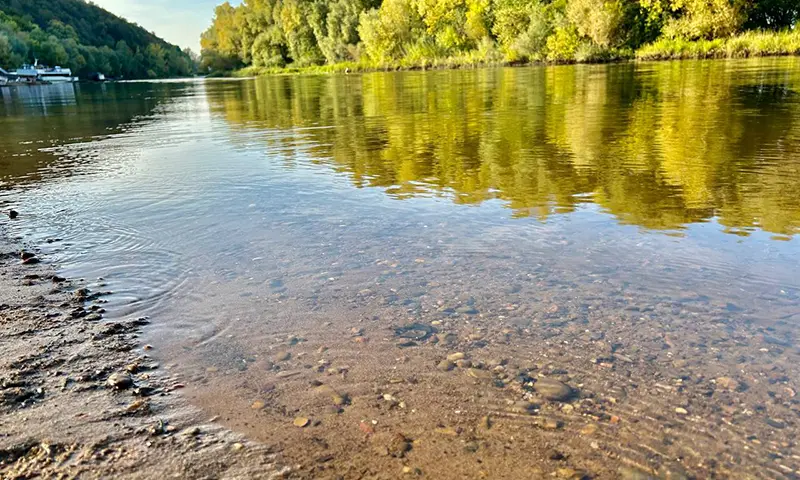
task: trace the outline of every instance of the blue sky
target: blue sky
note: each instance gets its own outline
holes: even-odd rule
[[[199,36],[210,24],[214,7],[225,0],[92,0],[96,4],[113,13],[139,25],[170,42],[178,45],[182,48],[189,47],[199,54]],[[231,4],[239,4],[240,0],[231,0]]]

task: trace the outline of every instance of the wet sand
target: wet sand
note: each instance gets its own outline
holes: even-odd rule
[[[267,478],[283,474],[274,456],[264,445],[250,441],[210,421],[205,414],[187,402],[169,371],[153,360],[138,339],[139,331],[148,321],[110,322],[99,319],[103,296],[81,290],[83,282],[58,278],[45,256],[39,264],[21,265],[20,250],[35,253],[36,249],[2,236],[0,240],[0,355],[0,477],[5,479],[50,478]]]

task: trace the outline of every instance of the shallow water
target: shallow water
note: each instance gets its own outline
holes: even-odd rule
[[[579,388],[582,401],[614,398],[607,408],[623,421],[608,426],[598,460],[574,437],[581,425],[549,403],[541,411],[562,418],[567,426],[552,433],[580,466],[604,478],[620,464],[643,469],[679,468],[701,477],[743,472],[756,477],[787,477],[800,467],[794,445],[800,291],[800,58],[754,60],[260,78],[255,80],[135,83],[0,89],[0,196],[23,213],[11,231],[45,245],[68,276],[87,278],[90,288],[114,292],[105,297],[108,319],[150,315],[154,321],[145,338],[187,386],[187,394],[231,426],[265,441],[281,441],[288,459],[296,459],[297,433],[275,432],[282,419],[300,411],[319,417],[313,398],[302,396],[320,361],[346,366],[351,375],[335,381],[354,399],[348,410],[317,428],[346,429],[348,416],[371,416],[369,399],[399,369],[422,378],[427,416],[394,419],[423,437],[450,407],[430,399],[447,393],[473,404],[473,394],[489,402],[477,417],[515,398],[513,381],[486,389],[433,368],[449,350],[438,343],[399,349],[392,327],[412,322],[430,323],[460,338],[452,347],[476,358],[502,358],[515,370],[558,377]],[[286,347],[297,350],[289,365],[304,372],[298,377],[275,376],[292,368],[263,361]],[[435,476],[443,451],[414,447],[424,471]],[[498,465],[483,459],[489,475],[514,477],[528,465],[513,461]],[[705,396],[721,377],[737,378],[746,388]],[[595,360],[611,353],[625,359],[608,368]],[[248,408],[253,399],[267,399],[269,414]],[[691,421],[673,420],[675,407],[688,409]],[[353,472],[334,460],[331,471]],[[477,471],[455,457],[466,475]],[[344,436],[341,449],[356,448]]]

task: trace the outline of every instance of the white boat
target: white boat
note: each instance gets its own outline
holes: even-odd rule
[[[67,82],[76,82],[78,77],[73,77],[70,69],[57,66],[53,68],[48,68],[38,65],[38,60],[32,65],[25,64],[14,72],[17,77],[23,82],[33,83],[38,82],[60,83]]]
[[[22,67],[15,69],[14,75],[18,78],[20,82],[27,83],[33,83],[37,81],[39,76],[38,67],[35,65],[24,64]]]
[[[69,82],[73,82],[77,81],[77,78],[72,76],[72,71],[68,68],[61,68],[59,65],[51,69],[44,69],[42,68],[37,70],[40,80],[53,83]]]

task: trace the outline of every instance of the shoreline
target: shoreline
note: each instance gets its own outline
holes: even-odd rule
[[[299,67],[288,66],[280,67],[261,67],[249,66],[229,71],[212,72],[207,78],[241,78],[274,75],[290,75],[410,71],[463,70],[498,67],[516,67],[613,64],[694,60],[741,60],[751,58],[792,57],[800,56],[800,33],[762,32],[746,32],[737,36],[724,39],[685,41],[665,39],[644,46],[635,51],[625,52],[613,51],[581,60],[559,61],[489,61],[475,60],[468,56],[427,59],[422,63],[407,64],[402,60],[389,64],[380,65],[361,62],[347,62]]]
[[[208,420],[178,392],[182,381],[148,354],[150,347],[141,345],[138,336],[147,318],[124,322],[102,320],[102,292],[88,291],[83,281],[58,277],[50,258],[43,257],[34,264],[21,264],[19,251],[31,252],[40,258],[37,247],[8,237],[4,222],[24,220],[24,214],[11,221],[4,213],[0,226],[0,344],[4,353],[0,361],[0,446],[0,477],[9,479],[42,477],[153,478],[160,476],[234,478],[260,476],[271,478],[289,473],[275,465],[275,457],[265,445],[247,441],[244,437]]]

